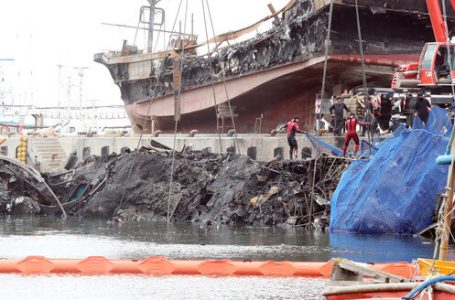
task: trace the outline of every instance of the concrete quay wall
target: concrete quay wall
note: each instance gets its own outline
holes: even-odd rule
[[[174,139],[174,135],[162,135],[158,137],[153,137],[149,135],[144,135],[140,140],[140,136],[118,137],[107,137],[97,136],[93,137],[77,136],[62,136],[57,138],[67,157],[69,156],[72,151],[76,150],[80,161],[91,155],[96,155],[100,156],[112,153],[120,153],[123,148],[127,147],[132,150],[146,146],[150,146],[151,139],[173,149]],[[269,161],[274,159],[278,155],[283,155],[285,159],[289,159],[289,147],[287,142],[286,135],[282,134],[272,137],[269,135],[249,134],[237,135],[238,146],[240,154],[247,155],[261,161]],[[204,135],[200,134],[193,137],[186,135],[177,135],[175,142],[177,151],[181,151],[185,147],[190,147],[194,150],[201,150],[208,148],[215,153],[226,152],[227,148],[235,146],[235,137],[228,137],[225,135],[221,137],[221,145],[218,135]],[[16,149],[19,143],[19,137],[6,138],[6,141],[1,145],[4,155],[14,158]],[[324,140],[341,148],[343,144],[344,138],[342,137],[324,136]],[[313,148],[311,143],[303,135],[298,135],[299,151],[304,147]],[[38,139],[44,140],[47,138],[37,137],[30,137],[29,140]],[[316,151],[312,151],[313,157]]]
[[[77,150],[78,158],[82,159],[88,154],[83,151],[89,148],[91,155],[102,155],[102,147],[109,147],[109,153],[115,152],[120,153],[123,147],[127,147],[132,150],[151,145],[151,140],[158,142],[170,148],[174,148],[174,137],[170,135],[157,137],[143,136],[141,141],[139,137],[94,137],[90,138],[86,137],[61,137],[59,139],[68,156],[75,148]],[[245,155],[255,155],[255,160],[268,161],[273,159],[278,154],[284,155],[284,158],[288,158],[288,143],[285,135],[273,137],[264,135],[241,135],[237,137],[238,149],[239,153]],[[230,147],[234,147],[236,142],[234,137],[221,137],[221,143],[218,136],[210,135],[202,135],[191,137],[181,135],[176,137],[175,142],[175,149],[180,151],[185,147],[191,147],[192,150],[202,150],[206,148],[215,153],[224,153]],[[300,149],[303,147],[311,147],[311,143],[301,136],[298,141]]]

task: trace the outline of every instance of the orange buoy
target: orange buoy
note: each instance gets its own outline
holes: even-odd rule
[[[264,276],[293,277],[297,276],[304,277],[328,277],[332,274],[333,264],[332,260],[325,263],[317,262],[264,261],[205,260],[170,260],[160,256],[147,258],[143,260],[126,260],[110,259],[100,256],[93,256],[82,259],[51,259],[40,256],[30,256],[20,260],[5,259],[0,261],[0,273],[15,273],[27,275],[52,274],[104,275],[115,274],[138,274],[159,276],[168,275],[194,275],[217,276]],[[415,274],[415,267],[407,263],[399,263],[395,264],[379,264],[373,265],[376,269],[409,278]]]
[[[91,275],[126,274],[167,275],[193,275],[226,276],[280,276],[284,277],[299,276],[324,277],[330,276],[333,263],[274,261],[244,261],[222,260],[169,260],[163,257],[149,257],[143,260],[124,260],[110,259],[100,256],[94,256],[83,259],[51,259],[40,256],[30,256],[20,260],[0,260],[0,273],[18,273],[26,275],[47,274],[68,274]]]

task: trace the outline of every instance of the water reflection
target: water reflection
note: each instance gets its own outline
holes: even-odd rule
[[[82,258],[95,255],[105,256],[109,258],[140,259],[150,256],[161,255],[173,259],[228,259],[316,261],[327,261],[335,256],[364,262],[409,261],[417,257],[431,257],[433,249],[432,241],[416,237],[382,236],[360,236],[341,234],[328,234],[320,232],[307,232],[300,229],[275,227],[255,228],[215,226],[211,227],[185,224],[169,225],[165,223],[141,222],[130,222],[121,224],[73,218],[67,220],[42,218],[28,218],[22,219],[0,218],[0,258],[21,258],[31,255],[41,255],[52,258]],[[0,275],[0,280],[9,284],[2,286],[2,299],[34,299],[38,294],[40,299],[156,299],[297,299],[323,299],[321,294],[326,281],[320,279],[296,278],[267,278],[247,277],[239,278],[175,276],[162,277],[126,276],[78,277],[70,276],[38,276],[28,277],[12,275]],[[450,256],[454,253],[451,247]]]
[[[0,280],[9,284],[2,284],[2,299],[29,299],[52,300],[56,299],[89,300],[107,299],[111,300],[138,299],[192,299],[196,300],[203,299],[287,299],[324,299],[321,295],[325,284],[324,280],[303,278],[280,278],[236,277],[223,278],[194,276],[148,277],[134,276],[104,276],[100,277],[50,276],[39,276],[29,277],[6,275],[0,275]]]
[[[2,218],[0,222],[0,258],[18,258],[30,255],[42,255],[50,257],[59,257],[78,258],[93,255],[101,255],[113,258],[143,258],[148,256],[161,255],[170,258],[193,259],[204,259],[204,258],[265,260],[326,261],[332,258],[339,257],[366,262],[410,261],[417,257],[431,257],[433,253],[433,245],[432,241],[417,237],[352,235],[336,233],[308,232],[298,228],[266,227],[262,228],[252,227],[205,226],[182,224],[170,224],[155,222],[129,222],[120,224],[97,220],[71,218],[67,220],[43,218],[30,218],[20,219]],[[450,254],[454,253],[452,248]]]
[[[383,235],[379,236],[375,235],[358,235],[335,233],[330,233],[330,239],[331,257],[341,257],[362,262],[387,262],[406,261],[410,262],[414,259],[419,258],[431,258],[434,250],[434,245],[433,241],[419,237],[407,236],[403,236]]]

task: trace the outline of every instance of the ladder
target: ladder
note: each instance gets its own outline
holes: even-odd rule
[[[236,107],[231,105],[232,113],[232,118],[231,119],[231,115],[229,107],[227,103],[225,103],[217,105],[217,131],[224,134],[224,130],[227,129],[234,128],[234,124],[232,124],[232,119],[233,118],[237,118],[240,114],[234,113]]]

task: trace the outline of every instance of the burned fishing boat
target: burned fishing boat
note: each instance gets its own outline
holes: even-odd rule
[[[378,87],[390,87],[394,70],[397,66],[418,61],[423,43],[434,39],[425,2],[412,0],[400,1],[359,0],[360,29],[356,20],[355,0],[336,0],[330,12],[330,1],[292,0],[281,10],[272,14],[251,26],[215,37],[206,42],[198,44],[193,35],[184,35],[182,46],[153,54],[150,47],[146,53],[125,45],[122,51],[96,54],[94,59],[108,68],[115,83],[119,86],[124,103],[135,132],[170,131],[174,129],[174,63],[184,53],[183,67],[181,71],[180,132],[196,129],[200,132],[213,132],[227,129],[234,117],[238,132],[263,132],[268,131],[294,114],[300,115],[309,129],[314,125],[315,95],[320,92],[329,22],[331,19],[326,92],[330,96],[362,84],[361,60],[358,41],[358,29],[362,30],[362,37],[368,83]],[[262,23],[270,19],[274,20],[272,28],[251,39],[224,47],[219,45],[253,31]],[[216,47],[208,54],[198,55],[198,51],[208,43],[215,43]],[[152,15],[157,9],[156,4],[160,1],[150,0]],[[150,26],[149,35],[153,35],[154,26]],[[227,109],[228,99],[232,105],[231,109]]]
[[[16,214],[20,215],[25,214],[36,214],[45,213],[41,208],[51,206],[55,209],[51,212],[66,217],[66,213],[59,199],[41,175],[34,169],[20,161],[1,156],[0,159],[0,183],[2,186],[0,193],[0,213]]]

